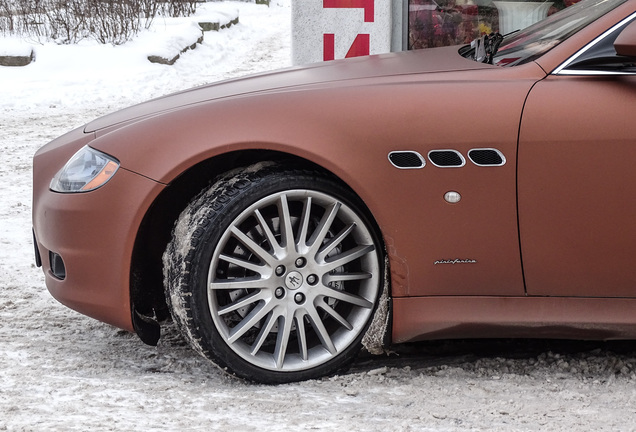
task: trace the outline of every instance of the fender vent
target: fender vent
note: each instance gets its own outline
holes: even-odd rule
[[[501,166],[505,164],[506,160],[503,154],[499,151],[495,149],[473,149],[468,152],[468,156],[472,162],[476,165],[481,166]]]
[[[391,164],[397,168],[402,169],[419,169],[425,167],[425,159],[418,153],[414,151],[395,151],[390,153],[389,153],[388,157]]]
[[[465,165],[465,160],[463,156],[458,151],[454,150],[433,150],[428,153],[428,158],[432,164],[438,167],[461,167]]]

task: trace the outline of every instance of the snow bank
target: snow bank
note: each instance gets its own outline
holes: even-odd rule
[[[179,59],[180,55],[189,49],[195,49],[196,45],[203,42],[203,31],[199,25],[193,21],[189,23],[172,26],[165,26],[162,32],[150,34],[146,33],[139,39],[145,39],[148,43],[148,51],[149,53],[147,57],[150,62],[172,65]]]
[[[0,56],[30,56],[33,51],[33,46],[18,38],[12,37],[0,37]]]
[[[204,31],[216,31],[230,27],[230,26],[238,24],[239,20],[239,13],[237,9],[224,9],[226,10],[217,9],[217,10],[206,12],[197,13],[197,21],[198,23]],[[206,8],[207,11],[210,8]]]
[[[85,108],[102,107],[102,111],[109,111],[169,93],[231,77],[290,65],[290,35],[291,29],[289,0],[276,0],[268,6],[237,2],[213,2],[201,4],[195,17],[170,20],[157,19],[153,23],[153,27],[131,42],[119,46],[101,45],[92,41],[83,41],[76,45],[58,45],[47,43],[36,47],[37,61],[23,68],[0,68],[0,107],[25,112],[35,109],[46,110],[52,107],[75,110]],[[206,32],[203,42],[194,50],[186,51],[173,66],[150,63],[146,57],[153,52],[153,44],[159,44],[164,29],[190,26],[201,17],[234,16],[238,10],[241,21],[230,28],[215,32]]]
[[[33,46],[19,39],[11,37],[7,37],[5,38],[0,38],[0,66],[24,66],[32,62],[35,56]]]

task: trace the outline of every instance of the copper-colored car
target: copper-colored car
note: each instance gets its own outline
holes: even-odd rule
[[[171,315],[184,335],[199,352],[235,375],[262,382],[285,382],[333,374],[349,365],[363,344],[372,352],[389,343],[456,337],[563,337],[601,339],[636,338],[636,0],[585,0],[529,28],[505,37],[488,35],[467,46],[398,53],[324,63],[215,84],[161,98],[101,118],[48,144],[35,155],[33,220],[38,262],[43,267],[48,288],[56,299],[77,311],[138,334],[145,343],[157,343],[161,321]]]

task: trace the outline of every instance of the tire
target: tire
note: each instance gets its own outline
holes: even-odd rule
[[[383,248],[360,200],[349,190],[333,179],[316,172],[283,168],[279,166],[254,166],[226,176],[194,199],[178,218],[171,242],[164,255],[164,272],[167,298],[174,320],[193,348],[228,372],[248,380],[264,383],[282,383],[317,378],[346,370],[359,352],[362,338],[372,319],[383,284]]]

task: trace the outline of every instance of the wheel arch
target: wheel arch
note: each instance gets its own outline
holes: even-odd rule
[[[171,238],[174,224],[179,215],[191,200],[203,189],[211,184],[215,179],[229,171],[259,162],[269,161],[291,166],[316,170],[336,180],[358,197],[363,206],[365,217],[369,220],[382,247],[381,257],[385,262],[385,279],[390,281],[385,239],[378,223],[367,203],[349,184],[331,171],[307,159],[287,153],[261,149],[234,151],[203,160],[189,168],[174,179],[155,199],[144,216],[136,235],[131,261],[130,284],[131,313],[135,330],[142,341],[155,346],[159,338],[159,327],[156,321],[163,321],[169,317],[163,286],[162,256]],[[391,317],[390,286],[390,282],[388,286],[389,311]],[[386,338],[390,335],[390,329],[387,330]],[[391,319],[387,320],[390,328]]]

